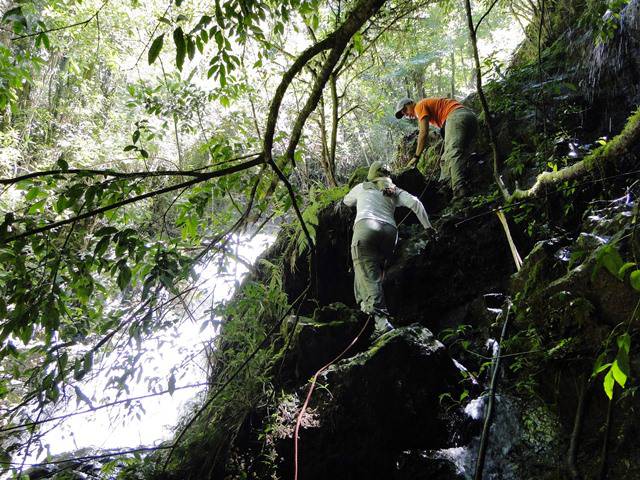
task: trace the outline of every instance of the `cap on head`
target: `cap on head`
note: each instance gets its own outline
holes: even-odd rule
[[[387,165],[380,161],[375,161],[370,166],[367,178],[370,181],[380,177],[390,176],[390,170]]]
[[[402,110],[403,110],[405,106],[411,103],[414,103],[412,99],[406,97],[399,100],[396,106],[395,113],[395,117],[400,120],[403,116]]]

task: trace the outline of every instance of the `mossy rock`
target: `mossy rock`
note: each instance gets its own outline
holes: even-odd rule
[[[361,330],[366,323],[367,316],[358,310],[351,309],[340,303],[336,303],[317,309],[314,313],[313,319],[301,319],[297,327],[295,348],[288,360],[295,370],[295,377],[298,382],[304,383],[319,369],[344,351],[361,331],[363,331],[358,342],[349,349],[348,356],[356,354],[369,346],[368,337],[373,327],[370,322],[365,331]]]
[[[397,329],[380,337],[370,349],[332,365],[320,378],[309,408],[312,426],[301,429],[299,461],[301,477],[310,480],[333,478],[349,478],[392,479],[396,469],[397,458],[403,451],[413,448],[435,449],[449,446],[445,414],[439,400],[441,394],[450,393],[456,397],[460,376],[445,348],[427,329],[417,325]],[[284,441],[277,450],[284,459],[279,473],[289,479],[291,471],[291,444]],[[301,389],[298,398],[304,398],[305,389]]]
[[[349,178],[348,183],[349,188],[353,188],[356,185],[367,180],[367,178],[369,167],[367,166],[360,166],[355,169]]]

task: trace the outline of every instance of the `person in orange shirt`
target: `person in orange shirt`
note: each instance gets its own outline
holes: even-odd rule
[[[426,98],[416,102],[409,98],[403,98],[396,105],[395,117],[399,119],[405,117],[418,119],[419,132],[416,151],[408,166],[414,166],[427,146],[429,123],[439,128],[444,140],[443,162],[441,171],[440,180],[450,181],[455,199],[467,196],[469,192],[466,177],[468,161],[478,129],[477,118],[473,112],[457,101],[449,98]]]

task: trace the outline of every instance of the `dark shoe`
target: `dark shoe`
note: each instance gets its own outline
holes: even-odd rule
[[[389,321],[387,316],[379,315],[377,313],[374,317],[374,328],[370,336],[370,340],[373,341],[377,340],[378,338],[394,329],[393,325]]]

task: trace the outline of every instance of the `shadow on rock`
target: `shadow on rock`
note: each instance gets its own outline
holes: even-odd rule
[[[446,414],[439,403],[442,393],[454,392],[460,376],[444,346],[425,328],[418,325],[411,325],[388,333],[379,338],[368,350],[340,362],[333,366],[321,377],[309,411],[311,427],[302,429],[300,433],[300,476],[306,479],[347,478],[391,479],[397,469],[397,456],[407,449],[438,449],[448,445]],[[292,474],[292,440],[288,439],[279,446],[280,453],[284,460],[281,471],[285,478]]]

